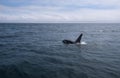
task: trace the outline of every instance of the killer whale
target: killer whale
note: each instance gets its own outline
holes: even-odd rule
[[[81,33],[77,39],[75,41],[67,40],[66,39],[62,41],[64,44],[76,44],[81,43],[81,41],[83,34]]]

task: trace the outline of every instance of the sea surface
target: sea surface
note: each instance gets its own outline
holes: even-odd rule
[[[120,24],[118,23],[66,23],[1,23],[0,26],[0,78],[120,78]],[[82,42],[86,43],[84,44],[78,45],[74,44],[66,45],[62,43],[62,40],[66,39],[74,41],[82,33],[83,33]]]

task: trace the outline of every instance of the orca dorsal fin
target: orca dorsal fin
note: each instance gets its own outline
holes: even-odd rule
[[[76,39],[75,43],[80,43],[81,42],[82,34],[83,36],[82,32],[79,37]]]

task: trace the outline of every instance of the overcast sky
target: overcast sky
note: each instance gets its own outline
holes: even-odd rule
[[[0,22],[39,22],[37,23],[42,22],[115,22],[119,23],[120,21],[120,0],[0,0]]]

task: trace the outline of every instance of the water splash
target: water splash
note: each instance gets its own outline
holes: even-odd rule
[[[79,44],[83,45],[87,45],[88,44],[84,41],[83,41]]]
[[[82,43],[76,43],[76,45],[86,45],[88,44],[84,41],[80,42]]]

